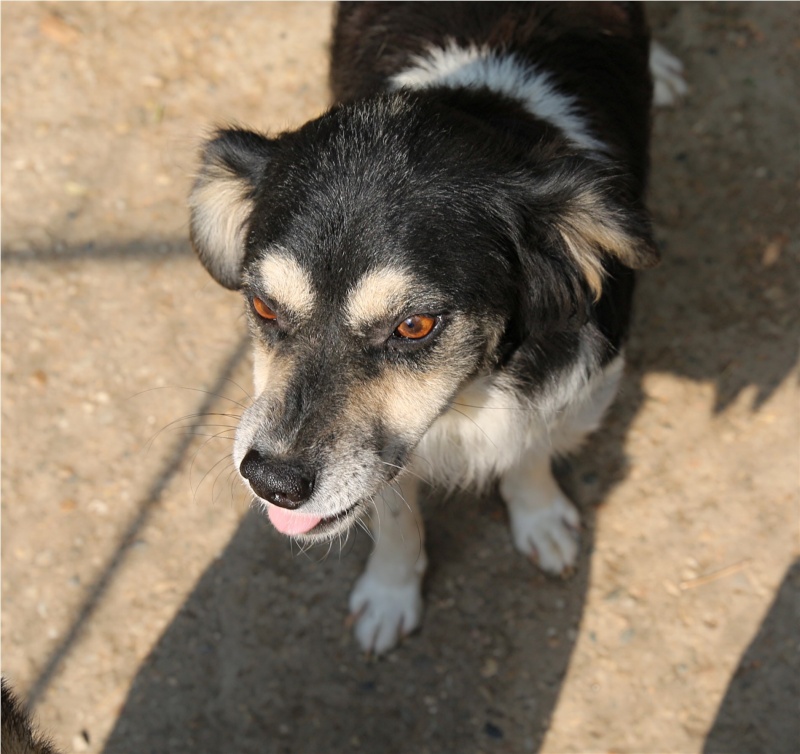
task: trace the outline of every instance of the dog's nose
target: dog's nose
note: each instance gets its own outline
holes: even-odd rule
[[[251,449],[245,456],[240,465],[240,472],[249,482],[254,492],[260,497],[280,507],[288,509],[296,509],[311,496],[314,484],[314,473],[302,464],[263,455],[255,449]]]

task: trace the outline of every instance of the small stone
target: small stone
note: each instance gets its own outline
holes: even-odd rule
[[[107,504],[101,500],[95,499],[90,502],[87,507],[89,512],[92,513],[103,516],[107,514],[109,509]]]
[[[156,75],[152,74],[148,74],[143,76],[141,80],[142,85],[149,88],[162,88],[164,85],[164,80],[160,77]]]
[[[497,740],[503,739],[504,734],[501,728],[491,722],[487,722],[484,727],[484,731],[488,737]]]
[[[636,633],[634,629],[628,628],[623,631],[620,635],[620,643],[624,645],[628,644],[634,638]]]
[[[47,383],[47,375],[42,369],[38,369],[31,373],[30,377],[30,381],[34,386],[39,387],[44,387]]]
[[[87,186],[75,181],[69,181],[64,184],[64,190],[67,195],[77,197],[85,196],[89,191]]]
[[[61,45],[72,45],[80,36],[79,32],[62,18],[54,13],[49,13],[41,19],[39,26],[39,30],[42,35],[48,39]]]
[[[770,267],[778,262],[788,241],[788,236],[781,234],[777,236],[766,245],[762,253],[761,263],[765,267]]]
[[[498,664],[495,659],[490,657],[486,659],[480,671],[481,676],[486,679],[491,678],[497,675],[498,671]]]

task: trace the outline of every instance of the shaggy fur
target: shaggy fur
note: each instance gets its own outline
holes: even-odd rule
[[[2,754],[59,754],[52,744],[47,738],[35,731],[30,717],[17,700],[6,680],[2,678]]]
[[[200,173],[190,199],[192,240],[202,263],[221,284],[243,292],[254,341],[256,397],[241,419],[234,447],[234,464],[279,531],[306,541],[329,540],[369,517],[377,536],[375,551],[351,598],[358,639],[365,648],[383,652],[420,622],[420,586],[425,567],[422,522],[416,506],[418,478],[448,486],[485,484],[499,478],[517,547],[551,573],[571,567],[577,555],[577,512],[551,479],[550,458],[574,450],[601,419],[618,386],[636,271],[658,262],[644,203],[651,94],[648,36],[640,6],[626,3],[400,3],[342,3],[333,34],[331,81],[337,105],[296,131],[270,137],[239,129],[222,129],[205,145]],[[403,335],[423,323],[422,337]]]

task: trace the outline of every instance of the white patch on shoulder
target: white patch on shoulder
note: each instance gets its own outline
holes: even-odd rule
[[[674,105],[688,93],[688,88],[683,73],[683,66],[680,60],[669,52],[657,42],[651,42],[649,64],[654,86],[653,103],[657,106],[666,107]]]
[[[407,300],[414,289],[414,278],[408,271],[398,267],[383,267],[367,273],[358,281],[348,294],[346,308],[346,316],[349,325],[356,329],[393,315]]]
[[[268,295],[278,304],[283,306],[298,316],[307,317],[312,313],[316,298],[311,278],[295,259],[287,253],[279,251],[265,256],[258,265],[260,281]]]
[[[391,82],[395,88],[422,89],[437,86],[476,88],[484,87],[517,100],[533,115],[560,129],[568,139],[580,148],[600,152],[607,152],[607,147],[592,134],[575,98],[558,91],[549,74],[520,59],[512,53],[499,53],[486,47],[460,47],[452,40],[446,48],[431,48],[426,55],[415,57],[413,66],[393,76]]]

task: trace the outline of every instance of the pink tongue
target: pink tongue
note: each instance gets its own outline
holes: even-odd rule
[[[294,535],[303,534],[309,531],[313,528],[321,521],[321,517],[300,513],[269,504],[268,507],[268,515],[271,522],[279,532],[288,535]]]

